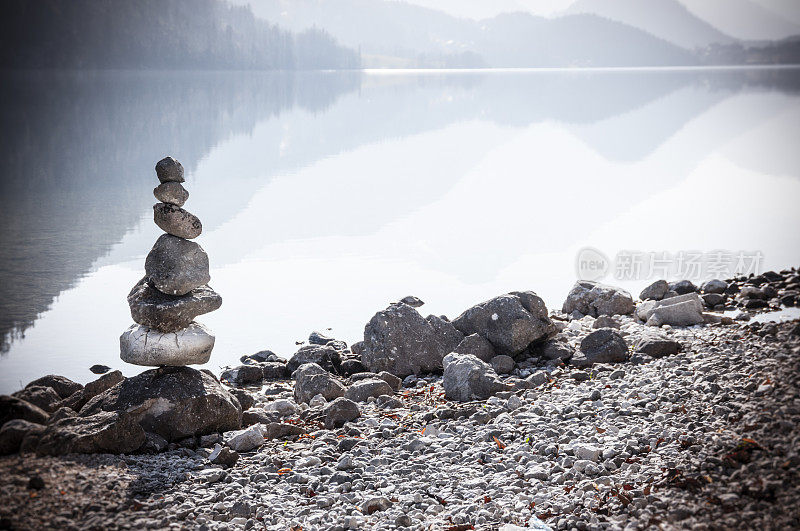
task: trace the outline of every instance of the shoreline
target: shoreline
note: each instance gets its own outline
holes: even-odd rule
[[[242,380],[230,388],[243,408],[243,433],[258,428],[263,440],[250,449],[235,438],[208,435],[169,442],[158,453],[37,456],[29,453],[0,457],[0,489],[8,503],[0,511],[0,530],[49,526],[62,528],[319,529],[521,529],[513,526],[546,529],[639,529],[657,525],[664,529],[715,529],[745,525],[766,529],[800,527],[800,511],[794,502],[800,497],[800,325],[797,320],[774,324],[720,318],[694,326],[646,325],[638,316],[647,304],[639,302],[631,314],[581,316],[550,309],[546,344],[572,350],[569,356],[553,357],[539,344],[514,357],[497,354],[481,366],[470,354],[445,360],[444,373],[401,377],[341,369],[369,360],[370,345],[338,345],[335,339],[312,334],[307,356],[340,349],[341,359],[329,379],[341,385],[343,395],[358,404],[357,417],[327,426],[334,401],[318,396],[298,399],[299,374],[294,381],[266,354],[227,373],[227,380]],[[729,302],[758,313],[773,306],[768,287],[782,283],[792,289],[797,272],[789,269],[758,287],[741,278],[741,286]],[[588,336],[620,336],[626,347],[624,358],[577,361],[595,355],[586,345]],[[454,388],[453,368],[465,358],[496,386],[478,399],[483,390],[461,382]],[[222,448],[230,448],[236,459],[219,457]]]

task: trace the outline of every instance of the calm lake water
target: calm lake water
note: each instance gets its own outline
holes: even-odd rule
[[[0,161],[0,330],[4,335],[0,366],[0,392],[7,393],[46,373],[59,373],[82,382],[95,378],[87,368],[101,362],[131,375],[143,370],[119,361],[118,336],[132,323],[125,295],[142,276],[144,258],[161,231],[152,222],[154,162],[173,154],[185,166],[190,197],[185,208],[201,217],[205,228],[198,241],[210,255],[212,287],[224,297],[222,309],[198,319],[216,332],[217,342],[208,367],[215,371],[245,354],[268,348],[288,357],[315,328],[350,342],[360,339],[368,318],[391,302],[411,293],[427,301],[421,312],[455,316],[472,304],[511,290],[535,290],[552,307],[559,307],[576,277],[576,255],[589,246],[611,258],[630,252],[707,253],[718,250],[758,254],[762,271],[800,265],[800,72],[796,69],[302,73],[77,73],[5,75],[2,85]],[[604,281],[637,291],[654,278],[611,270]]]

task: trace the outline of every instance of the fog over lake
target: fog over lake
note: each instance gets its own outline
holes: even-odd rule
[[[792,68],[505,71],[431,71],[279,73],[106,72],[5,74],[2,85],[1,201],[0,312],[3,352],[0,356],[0,393],[9,393],[44,373],[62,374],[82,383],[94,378],[87,368],[99,362],[133,375],[140,371],[119,360],[119,336],[132,322],[125,296],[144,273],[144,258],[161,231],[152,223],[154,163],[169,154],[184,164],[190,196],[185,208],[201,218],[205,230],[198,240],[211,259],[211,286],[224,298],[221,310],[197,319],[217,333],[209,369],[235,363],[240,356],[268,348],[288,358],[312,330],[320,330],[351,343],[360,339],[366,322],[389,303],[412,293],[427,302],[419,311],[454,317],[474,303],[511,290],[536,290],[551,308],[559,308],[576,277],[575,254],[588,245],[611,257],[623,250],[662,252],[727,250],[761,252],[764,270],[800,264],[800,153],[795,143],[800,134],[800,70]],[[618,281],[610,274],[604,281],[630,289],[634,295],[654,278]]]

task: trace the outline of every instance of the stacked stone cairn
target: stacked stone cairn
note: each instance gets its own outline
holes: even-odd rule
[[[201,221],[194,215],[182,208],[190,195],[182,185],[185,180],[183,166],[170,156],[157,163],[155,168],[160,184],[152,191],[159,202],[154,205],[154,222],[166,233],[159,237],[145,261],[145,275],[133,288],[127,298],[134,324],[120,336],[120,355],[122,360],[128,363],[145,366],[181,366],[207,363],[215,342],[215,336],[201,324],[194,321],[195,317],[218,309],[222,302],[221,296],[207,285],[210,280],[208,256],[201,246],[191,240],[198,237],[202,231]]]

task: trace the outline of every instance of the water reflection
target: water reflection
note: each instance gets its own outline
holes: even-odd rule
[[[556,306],[571,282],[573,252],[579,245],[639,245],[646,249],[784,247],[770,254],[779,268],[799,259],[797,236],[774,242],[761,233],[797,219],[791,212],[779,217],[767,209],[796,201],[800,162],[790,140],[798,138],[797,69],[762,70],[561,72],[365,75],[354,73],[278,74],[226,73],[168,73],[40,74],[5,78],[2,88],[2,186],[0,278],[0,327],[9,356],[2,361],[1,392],[44,372],[60,372],[86,380],[84,360],[118,366],[115,339],[129,320],[123,295],[141,274],[142,259],[159,232],[150,221],[154,162],[169,152],[185,163],[191,195],[187,208],[201,216],[206,230],[200,240],[212,259],[212,284],[226,298],[223,310],[205,320],[219,335],[214,361],[220,365],[253,348],[287,349],[312,328],[334,325],[343,338],[353,341],[370,314],[389,299],[413,292],[432,303],[423,310],[453,315],[469,304],[507,289],[536,289]],[[754,231],[743,228],[729,238],[720,213],[745,205],[760,215]],[[740,202],[741,189],[768,189],[778,198]],[[666,206],[680,218],[672,229],[648,217]],[[26,340],[13,340],[59,299]],[[63,367],[62,356],[81,356],[80,368]]]

